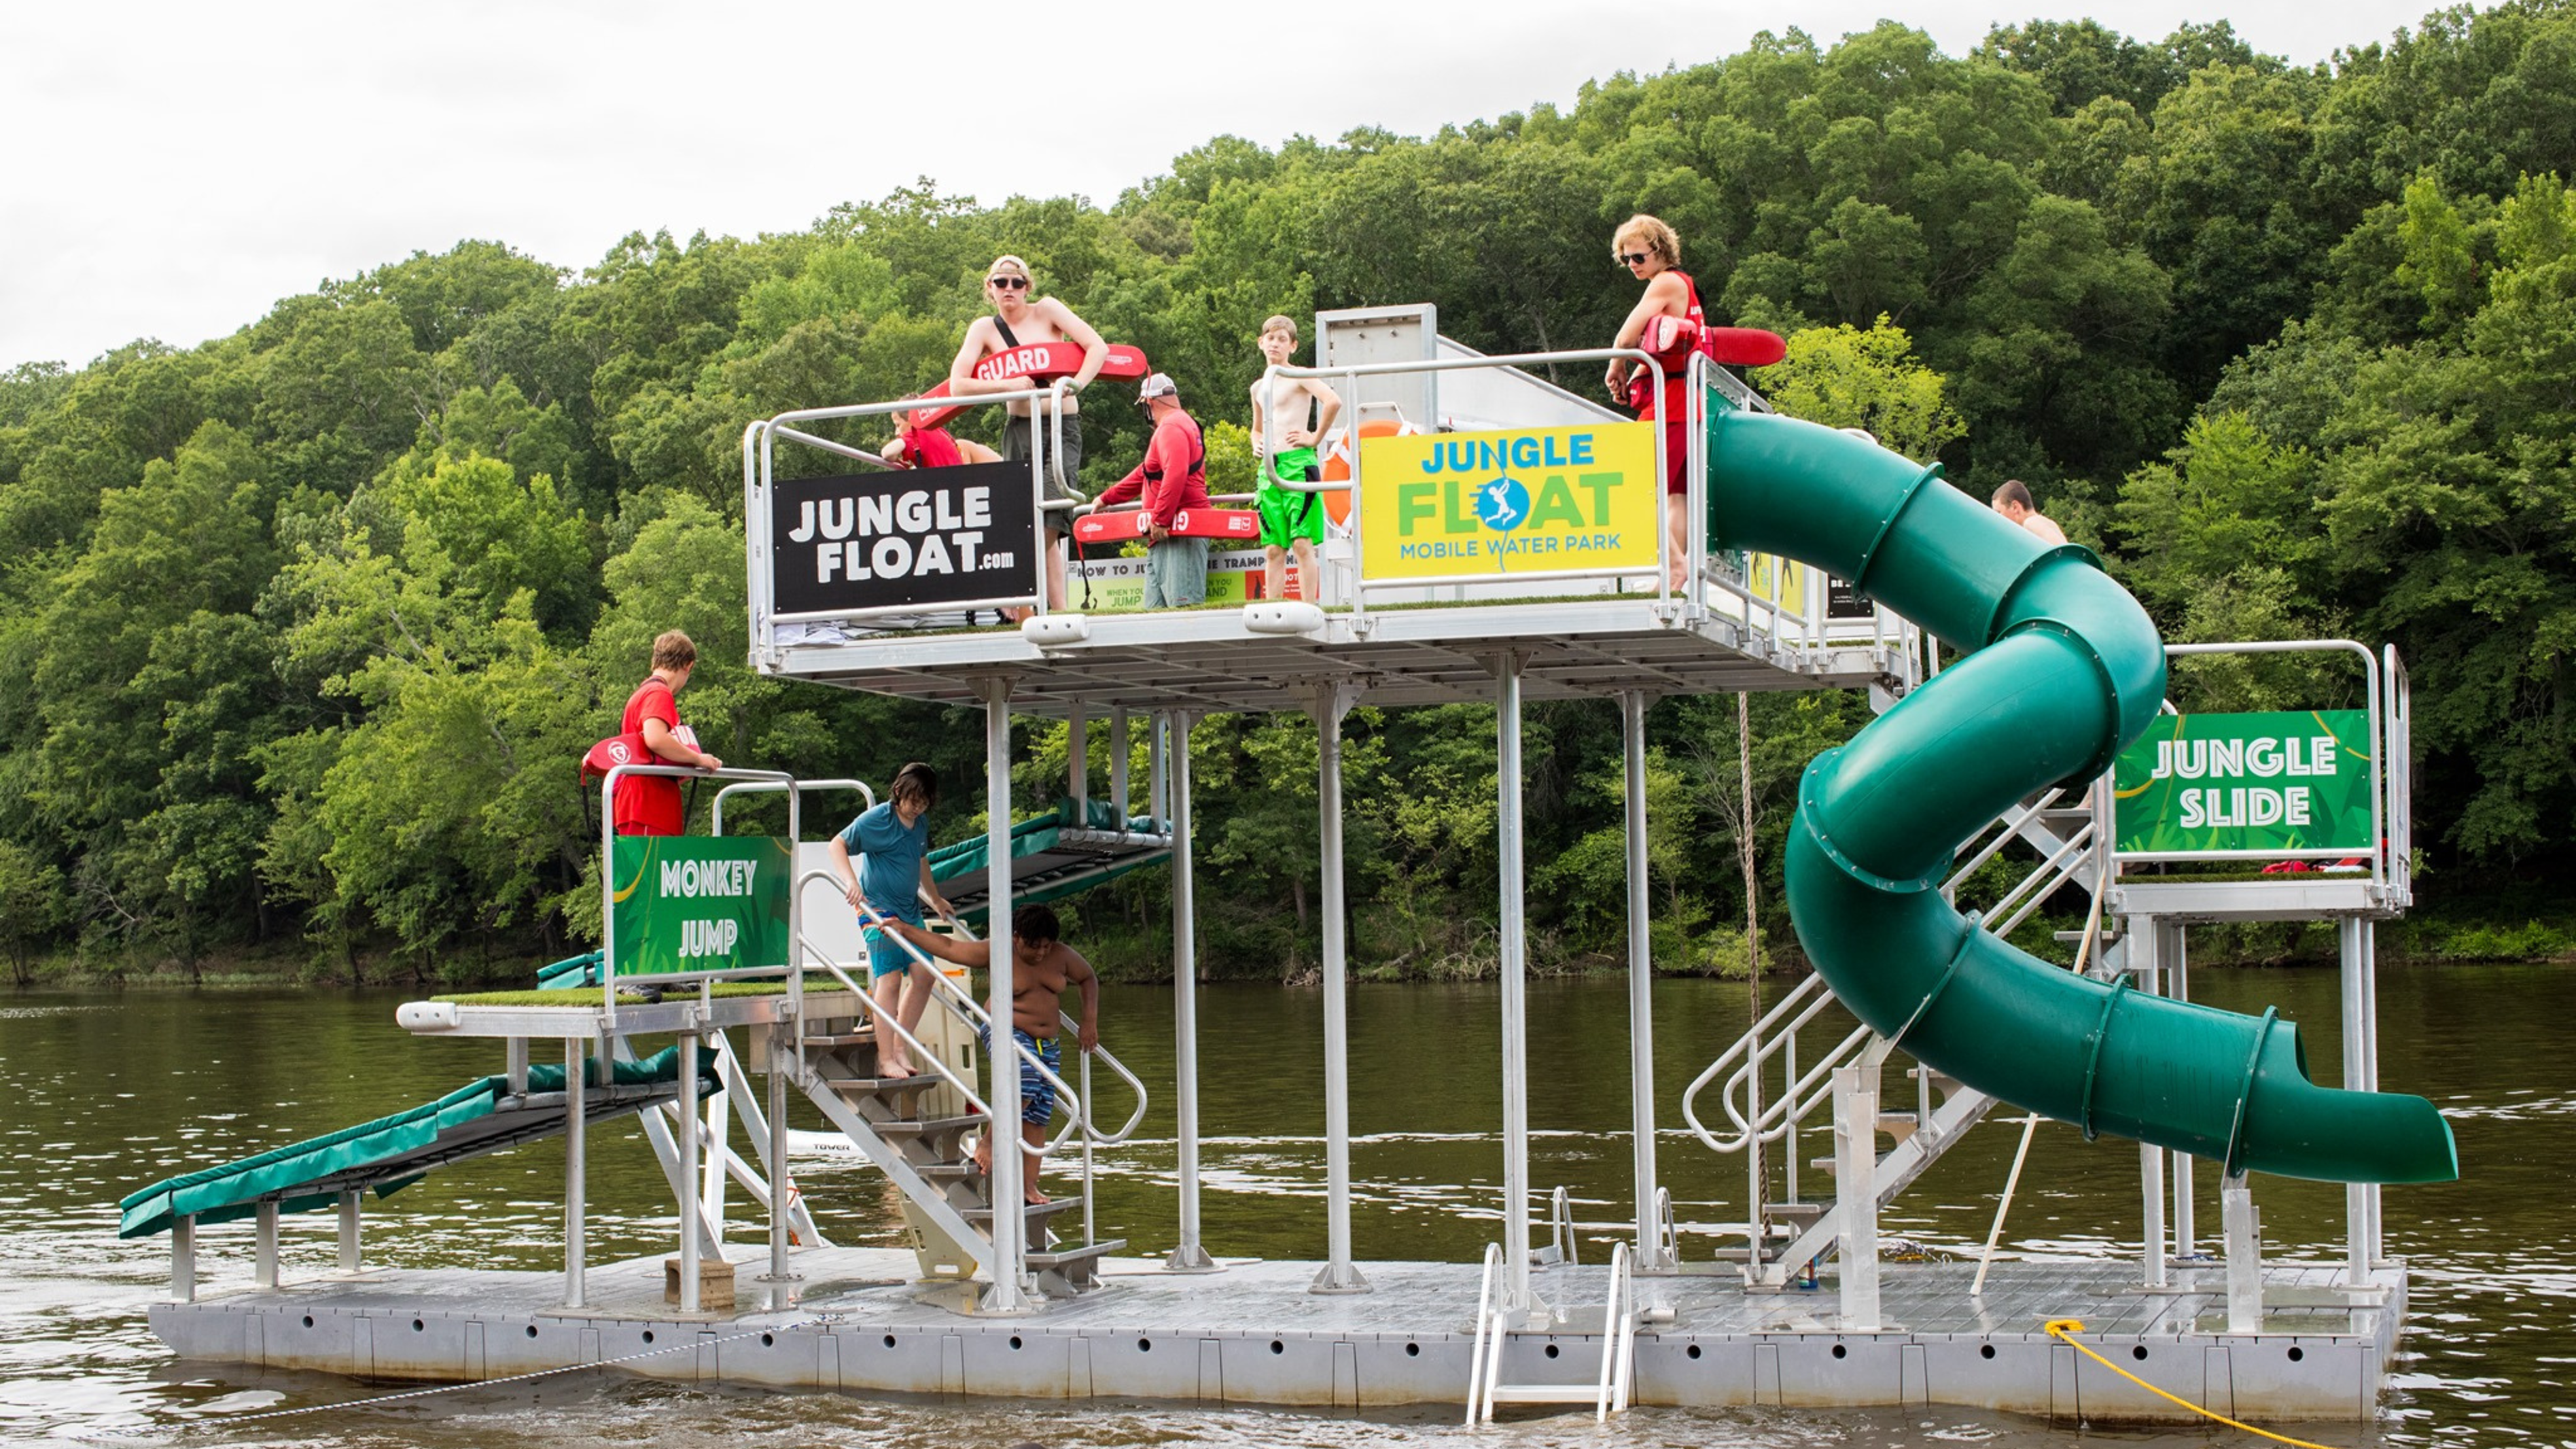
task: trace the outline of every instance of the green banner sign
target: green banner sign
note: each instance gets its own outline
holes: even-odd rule
[[[2125,854],[2236,852],[2368,855],[2374,848],[2371,801],[2371,739],[2365,710],[2302,712],[2163,715],[2116,761],[2116,850]]]
[[[790,853],[785,839],[762,837],[660,837],[616,836],[611,863],[613,884],[612,961],[618,977],[786,967],[789,954]]]

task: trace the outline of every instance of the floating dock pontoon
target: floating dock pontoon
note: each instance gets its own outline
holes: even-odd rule
[[[1048,1149],[1081,1160],[1084,1190],[997,1232],[995,1206],[1022,1200],[1018,1154],[979,1169],[967,1147],[984,1122],[1017,1118],[1025,1053],[979,1060],[974,1028],[1011,1010],[1007,971],[976,997],[950,970],[911,1054],[932,1074],[885,1080],[857,934],[799,825],[803,795],[863,785],[726,769],[726,793],[785,793],[788,837],[710,837],[603,840],[606,959],[567,990],[405,1006],[410,1031],[499,1039],[503,1072],[405,1117],[154,1186],[129,1199],[128,1233],[173,1231],[173,1298],[151,1322],[182,1356],[396,1379],[469,1380],[596,1362],[658,1377],[802,1387],[1356,1407],[1448,1401],[1478,1419],[1512,1404],[1961,1405],[2084,1418],[2370,1419],[2405,1315],[2405,1269],[2380,1253],[2379,1185],[2454,1175],[2449,1132],[2423,1101],[2377,1093],[2372,929],[2408,906],[2407,691],[2394,653],[2340,642],[2216,647],[2328,649],[2356,656],[2355,708],[2289,716],[2173,716],[2162,700],[2168,648],[2085,550],[2047,547],[1875,442],[1783,419],[1711,361],[1602,351],[1487,358],[1439,338],[1430,307],[1323,314],[1316,367],[1353,406],[1327,493],[1336,519],[1310,599],[1268,599],[1232,576],[1226,606],[1153,613],[1050,608],[1039,563],[1050,459],[893,474],[834,429],[901,403],[797,411],[752,424],[744,443],[751,652],[764,673],[985,710],[990,834],[940,864],[1007,962],[1012,908],[1168,859],[1175,903],[1176,1056],[1177,1231],[1148,1258],[1092,1233],[1088,1164],[1135,1129],[1149,1088],[1106,1051],[1050,1073],[1067,1117]],[[1340,739],[1349,709],[1464,701],[1497,707],[1504,1178],[1500,1236],[1481,1265],[1365,1260],[1351,1234]],[[1305,712],[1320,730],[1327,1259],[1317,1264],[1230,1260],[1201,1234],[1189,729],[1209,711]],[[1682,1237],[1657,1157],[1645,870],[1645,714],[1665,694],[1864,688],[1884,717],[1808,773],[1788,864],[1792,914],[1816,971],[1706,1068],[1677,1106],[1698,1144],[1744,1164],[1741,1218]],[[1562,1198],[1540,1218],[1527,1138],[1520,716],[1525,698],[1605,698],[1621,709],[1627,768],[1634,1213],[1608,1264],[1579,1264]],[[1878,1212],[2001,1102],[2138,1141],[2145,1231],[2135,1263],[1883,1263]],[[448,1159],[559,1131],[569,1136],[564,1273],[366,1269],[358,1248],[360,1190],[387,1191]],[[2335,919],[2344,945],[2343,1091],[2308,1082],[2294,1024],[2193,1005],[2183,942],[2191,924],[2234,919]],[[676,1200],[676,1264],[586,1262],[583,1132],[612,1112],[639,1112]],[[789,1178],[785,1111],[799,1093],[903,1193],[912,1249],[825,1244]],[[1613,358],[1690,368],[1685,536],[1665,536],[1665,431],[1613,415],[1523,369]],[[2347,1237],[2330,1261],[2266,1259],[2248,1174],[2347,1180]],[[1070,722],[1066,798],[1015,824],[1008,725],[1014,712]],[[2003,944],[2053,892],[2075,887],[2095,903],[2070,971]],[[277,1215],[337,1205],[340,1272],[280,1282]],[[257,1267],[248,1287],[201,1289],[199,1226],[254,1217]],[[723,1276],[729,1182],[767,1219],[767,1252]],[[2037,863],[1979,916],[1955,909],[1968,876],[2007,851]],[[2203,1158],[2221,1180],[2218,1257],[2202,1257],[2192,1173]],[[1023,401],[1061,427],[1062,382],[973,401]],[[1094,1113],[1094,1061],[1133,1110],[1121,1127]],[[1141,721],[1151,740],[1143,801],[1130,801],[1130,735]],[[1108,800],[1092,798],[1091,728],[1110,732]],[[2271,860],[2327,863],[2276,879],[2205,874]],[[650,1037],[675,1038],[668,1060],[632,1061]],[[1900,1102],[1882,1102],[1889,1063],[1907,1066]]]

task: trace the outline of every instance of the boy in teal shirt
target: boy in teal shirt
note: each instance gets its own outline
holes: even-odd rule
[[[910,762],[897,772],[886,800],[865,811],[831,841],[828,857],[851,905],[919,927],[924,923],[923,898],[944,916],[954,916],[950,904],[937,889],[928,866],[929,832],[926,817],[938,798],[936,773],[924,762]],[[870,925],[862,932],[870,950],[871,989],[878,1021],[892,1014],[907,1036],[916,1032],[934,988],[930,967],[914,959],[895,938]],[[904,1038],[881,1032],[877,1041],[878,1070],[886,1079],[917,1075]],[[852,851],[859,852],[859,867],[853,868]]]

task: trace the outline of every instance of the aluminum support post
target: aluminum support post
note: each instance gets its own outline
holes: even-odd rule
[[[680,1099],[677,1127],[678,1164],[676,1174],[680,1191],[680,1312],[692,1314],[700,1312],[701,1216],[699,1197],[699,1068],[702,1022],[694,1019],[680,1035]]]
[[[1121,704],[1113,709],[1111,717],[1111,743],[1110,782],[1113,808],[1118,818],[1119,828],[1124,830],[1130,817],[1130,798],[1129,777],[1131,752],[1128,709]]]
[[[1148,745],[1148,811],[1157,821],[1168,822],[1172,819],[1168,788],[1167,733],[1167,718],[1163,712],[1157,711],[1152,715]]]
[[[564,1307],[577,1309],[586,1306],[586,1043],[584,1037],[575,1036],[564,1039],[565,1076],[567,1097],[564,1219]],[[603,1072],[608,1058],[602,1056]]]
[[[2354,916],[2337,920],[2342,1032],[2342,1085],[2347,1091],[2375,1090],[2372,1032],[2373,1006],[2369,979],[2370,924]],[[2346,1183],[2346,1277],[2349,1288],[2369,1287],[2375,1255],[2373,1214],[2377,1189],[2368,1183]]]
[[[2178,1151],[2171,1153],[2173,1258],[2186,1261],[2197,1257],[2194,1167],[2193,1155]],[[2189,1000],[2186,927],[2169,924],[2161,927],[2163,935],[2158,948],[2159,960],[2165,964],[2169,978],[2169,994],[2179,1000]]]
[[[2140,1142],[2142,1221],[2142,1286],[2159,1289],[2167,1284],[2165,1205],[2165,1149]],[[2157,917],[2131,916],[2122,918],[2120,950],[2127,954],[2125,964],[2133,971],[2136,989],[2147,995],[2159,994],[2163,984],[2165,930]]]
[[[1071,703],[1068,721],[1067,752],[1068,792],[1076,806],[1077,818],[1085,829],[1089,826],[1088,804],[1087,717],[1081,701],[1076,700]]]
[[[2262,1300],[2259,1218],[2246,1176],[2239,1174],[2222,1178],[2221,1197],[2225,1251],[2228,1335],[2251,1335],[2260,1332]]]
[[[1498,713],[1499,952],[1501,1017],[1505,1280],[1501,1302],[1504,1309],[1518,1315],[1536,1306],[1530,1283],[1529,1185],[1525,1000],[1525,904],[1521,740],[1521,658],[1507,651],[1495,665],[1499,683]]]
[[[1619,697],[1623,726],[1626,825],[1631,1089],[1635,1211],[1635,1264],[1639,1273],[1669,1273],[1678,1265],[1665,1260],[1655,1216],[1657,1175],[1653,1062],[1652,973],[1645,776],[1647,695],[1641,691],[1623,691]]]
[[[1312,707],[1318,730],[1325,1083],[1325,1123],[1328,1212],[1328,1262],[1312,1282],[1310,1291],[1327,1294],[1368,1292],[1371,1287],[1353,1263],[1347,1067],[1347,903],[1343,847],[1342,722],[1359,692],[1354,685],[1318,685]]]
[[[345,1273],[355,1273],[361,1268],[361,1216],[360,1193],[356,1190],[343,1190],[337,1197],[337,1228],[338,1268]]]
[[[721,1091],[702,1099],[702,1154],[700,1196],[701,1208],[719,1242],[727,1232],[731,1117],[731,1091]],[[718,1053],[719,1062],[732,1055],[726,1033],[717,1032],[712,1049]]]
[[[2362,995],[2361,1019],[2364,1030],[2363,1068],[2366,1089],[2375,1092],[2380,1089],[2378,1022],[2376,1012],[2376,921],[2364,919],[2357,922],[2360,940]],[[2366,1212],[2366,1254],[2374,1268],[2385,1258],[2383,1235],[2383,1185],[2376,1183],[2364,1184]]]
[[[185,1303],[196,1301],[195,1254],[194,1250],[195,1220],[194,1215],[183,1215],[176,1219],[171,1229],[171,1269],[170,1290],[174,1301]]]
[[[796,1199],[787,1164],[788,1071],[795,1058],[795,1036],[803,1027],[800,1020],[771,1026],[769,1044],[768,1106],[765,1127],[769,1207],[769,1267],[765,1279],[772,1282],[793,1282],[799,1277],[790,1267],[790,1225]],[[746,1113],[746,1131],[753,1126]]]
[[[280,1212],[278,1201],[272,1197],[258,1201],[255,1210],[255,1260],[254,1281],[256,1288],[275,1289],[279,1284],[279,1234]]]
[[[1874,1064],[1836,1068],[1831,1076],[1840,1228],[1838,1244],[1841,1327],[1847,1331],[1876,1332],[1880,1326],[1877,1166],[1878,1067]]]
[[[1199,1132],[1197,1078],[1196,981],[1193,851],[1193,807],[1189,752],[1192,721],[1188,710],[1167,711],[1163,734],[1169,738],[1164,761],[1171,809],[1176,1053],[1176,1105],[1179,1191],[1178,1241],[1164,1264],[1168,1272],[1215,1272],[1218,1266],[1202,1245],[1198,1169]]]
[[[531,1044],[529,1038],[513,1036],[505,1040],[505,1075],[508,1093],[523,1098],[528,1092],[528,1071]]]
[[[1020,1209],[1027,1196],[1020,1136],[1022,1104],[1019,1056],[1014,1049],[1011,816],[1009,679],[985,681],[988,820],[988,939],[990,954],[987,1008],[993,1031],[985,1059],[990,1074],[987,1100],[993,1110],[989,1128],[992,1282],[982,1305],[985,1313],[1022,1314],[1030,1308],[1024,1276],[1027,1235]]]

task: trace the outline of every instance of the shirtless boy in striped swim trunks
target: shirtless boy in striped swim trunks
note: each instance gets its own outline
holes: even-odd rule
[[[1077,1045],[1086,1054],[1097,1047],[1098,978],[1086,959],[1060,940],[1060,924],[1054,912],[1042,904],[1017,910],[1012,921],[1013,1038],[1021,1048],[1061,1078],[1061,995],[1069,985],[1083,997]],[[1024,1056],[1020,1060],[1022,1138],[1029,1148],[1043,1147],[1055,1107],[1055,1086]],[[890,928],[928,953],[970,968],[990,967],[990,943],[936,935],[909,922],[894,921]],[[1039,1205],[1049,1200],[1038,1187],[1042,1159],[1034,1152],[1023,1152],[1025,1201]],[[990,1172],[992,1147],[989,1133],[976,1154],[979,1166]],[[980,1036],[986,1051],[992,1049],[988,1032]]]

